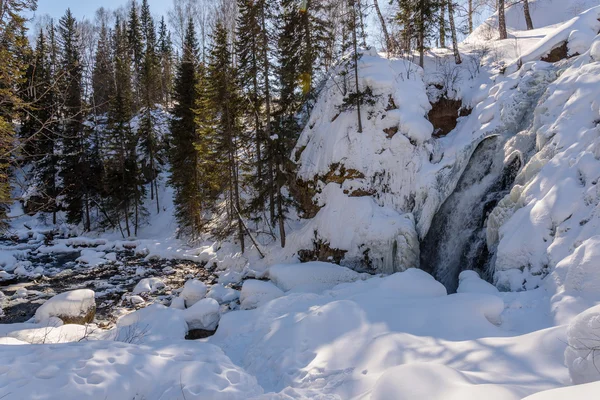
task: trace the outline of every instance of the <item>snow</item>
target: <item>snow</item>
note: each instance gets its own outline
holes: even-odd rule
[[[600,344],[598,339],[600,330],[600,305],[591,308],[583,312],[573,319],[568,328],[567,334],[568,342],[568,346],[565,351],[565,363],[568,368],[572,383],[577,384],[588,383],[596,381],[600,381],[600,371],[598,367],[600,364]]]
[[[498,289],[493,285],[486,281],[482,280],[477,272],[468,270],[460,273],[459,278],[459,285],[456,293],[485,293],[495,295],[499,294]]]
[[[203,282],[196,280],[189,280],[185,282],[182,292],[181,291],[180,296],[184,299],[186,307],[190,307],[205,297],[207,292],[207,287]]]
[[[267,281],[263,281],[251,279],[247,279],[243,284],[240,296],[240,304],[242,309],[250,309],[258,307],[276,298],[283,296],[284,292],[272,283]]]
[[[334,264],[322,262],[307,262],[309,263],[276,265],[269,268],[268,275],[269,279],[283,291],[321,291],[325,289],[330,289],[338,284],[346,282],[351,282],[360,279],[361,275],[350,269]]]
[[[240,297],[240,292],[234,289],[226,287],[221,284],[216,284],[211,286],[209,291],[206,296],[209,298],[214,299],[220,304],[229,303],[236,300]]]
[[[213,299],[201,299],[183,312],[189,330],[197,329],[210,330],[216,329],[220,316],[220,307],[218,302]]]
[[[95,292],[89,289],[80,289],[61,293],[49,299],[36,310],[35,319],[38,323],[45,321],[53,317],[57,317],[62,319],[69,318],[67,319],[82,318],[94,311],[96,306],[95,301]]]
[[[143,278],[138,282],[133,290],[133,294],[138,294],[150,292],[155,292],[165,287],[165,285],[162,279],[155,277],[149,278]]]
[[[65,400],[94,399],[172,399],[181,398],[201,400],[205,399],[226,400],[246,399],[263,393],[254,378],[236,366],[215,346],[204,343],[180,341],[158,342],[143,346],[105,341],[90,341],[51,345],[35,345],[3,346],[0,356],[0,386],[10,399],[54,399],[60,392],[60,398]]]
[[[173,340],[184,339],[188,331],[188,327],[183,312],[173,308],[168,308],[159,304],[153,304],[132,313],[122,316],[117,322],[116,328],[110,333],[114,336],[114,340],[127,343],[142,344],[164,340]]]
[[[522,400],[553,400],[576,399],[592,399],[596,398],[600,390],[600,382],[586,384],[556,389],[541,392],[527,397]]]

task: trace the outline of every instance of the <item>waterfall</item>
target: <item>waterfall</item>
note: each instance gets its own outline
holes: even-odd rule
[[[464,270],[475,270],[485,277],[489,277],[487,265],[489,257],[486,240],[485,223],[488,215],[502,198],[508,193],[520,167],[520,160],[516,158],[505,166],[503,149],[504,141],[499,135],[482,140],[475,150],[452,195],[447,199],[433,219],[431,227],[421,246],[421,267],[445,285],[449,292],[455,292],[458,284],[458,274]]]

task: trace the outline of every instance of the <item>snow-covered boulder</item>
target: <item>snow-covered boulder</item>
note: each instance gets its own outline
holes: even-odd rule
[[[184,299],[186,307],[190,307],[205,297],[207,292],[207,288],[205,284],[198,280],[192,279],[185,282],[183,289],[181,292],[180,296]]]
[[[270,268],[268,274],[273,283],[283,290],[288,291],[292,290],[297,291],[321,291],[325,289],[330,289],[338,284],[346,282],[351,282],[360,279],[361,275],[354,271],[348,268],[334,264],[317,261],[299,264],[289,264],[275,265]]]
[[[159,278],[154,277],[150,278],[145,278],[139,281],[136,285],[133,290],[133,294],[149,293],[148,292],[152,293],[165,288],[165,283]]]
[[[181,310],[185,310],[185,301],[183,298],[179,297],[176,297],[172,299],[172,301],[169,307]]]
[[[484,280],[480,278],[479,274],[476,272],[471,270],[467,270],[461,272],[459,276],[459,285],[456,293],[476,293],[495,294],[499,294],[499,290],[495,286]]]
[[[209,291],[207,295],[208,298],[214,299],[220,304],[229,303],[236,300],[240,298],[240,291],[230,288],[228,288],[221,284],[216,284],[211,286]]]
[[[256,308],[276,298],[283,296],[284,292],[272,283],[267,281],[254,280],[250,279],[245,281],[244,281],[241,292],[240,301],[241,308],[245,310]]]
[[[92,322],[94,318],[96,309],[95,296],[94,290],[86,289],[79,289],[59,294],[49,299],[36,310],[35,317],[36,322],[46,321],[52,317],[57,317],[66,324],[84,324]]]
[[[600,363],[600,304],[587,310],[577,316],[571,323],[568,328],[567,334],[568,346],[565,351],[565,363],[568,368],[571,379],[574,384],[580,384],[592,382],[600,380],[600,371],[598,367]]]
[[[215,330],[219,321],[220,315],[219,311],[220,309],[219,303],[213,299],[208,298],[206,299],[201,299],[190,307],[183,311],[184,317],[188,325],[188,330],[200,329],[205,330]]]
[[[182,311],[164,306],[159,304],[153,304],[119,318],[114,332],[115,340],[128,343],[140,344],[163,340],[175,340],[184,339],[188,331],[188,327]]]

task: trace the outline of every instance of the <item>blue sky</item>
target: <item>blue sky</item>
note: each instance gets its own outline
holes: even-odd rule
[[[85,17],[89,19],[93,19],[97,8],[104,7],[110,9],[115,9],[122,5],[126,5],[129,0],[42,0],[38,0],[38,9],[35,13],[36,16],[41,16],[47,14],[56,19],[60,18],[69,7],[77,19]],[[167,11],[171,6],[171,0],[149,0],[150,9],[154,16],[165,15]],[[137,0],[139,4],[142,0]]]

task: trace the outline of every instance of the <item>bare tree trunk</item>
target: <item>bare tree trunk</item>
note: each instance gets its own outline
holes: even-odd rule
[[[532,20],[530,13],[529,5],[528,0],[523,0],[523,6],[524,12],[527,28],[527,30],[533,30],[534,28]]]
[[[355,1],[352,1],[352,15],[353,21],[352,32],[354,52],[354,71],[355,79],[356,101],[357,108],[358,126],[358,132],[362,134],[362,124],[360,106],[360,92],[358,74],[358,48],[357,44],[356,23],[356,5]]]
[[[453,50],[456,64],[461,64],[462,62],[458,46],[457,34],[455,25],[454,14],[454,9],[453,0],[448,0],[448,16],[450,24],[452,40]]]
[[[445,8],[445,4],[444,4],[447,0],[442,0],[440,3],[439,26],[439,47],[446,47],[446,27]],[[452,0],[448,0],[448,3],[451,1]]]
[[[419,8],[418,25],[417,30],[418,28],[418,39],[419,61],[419,65],[424,69],[424,63],[425,41],[425,22],[424,18],[425,4],[424,0],[419,0]]]
[[[387,29],[387,25],[380,8],[377,0],[373,0],[375,9],[381,25],[384,38],[386,46],[386,52],[388,53],[388,57],[395,54],[395,50],[394,45]]]
[[[470,35],[473,31],[473,11],[474,13],[473,6],[473,0],[468,0],[468,27],[469,33]]]
[[[505,0],[498,0],[498,11],[499,31],[499,35],[501,40],[506,39],[508,38],[507,32],[505,16]]]

